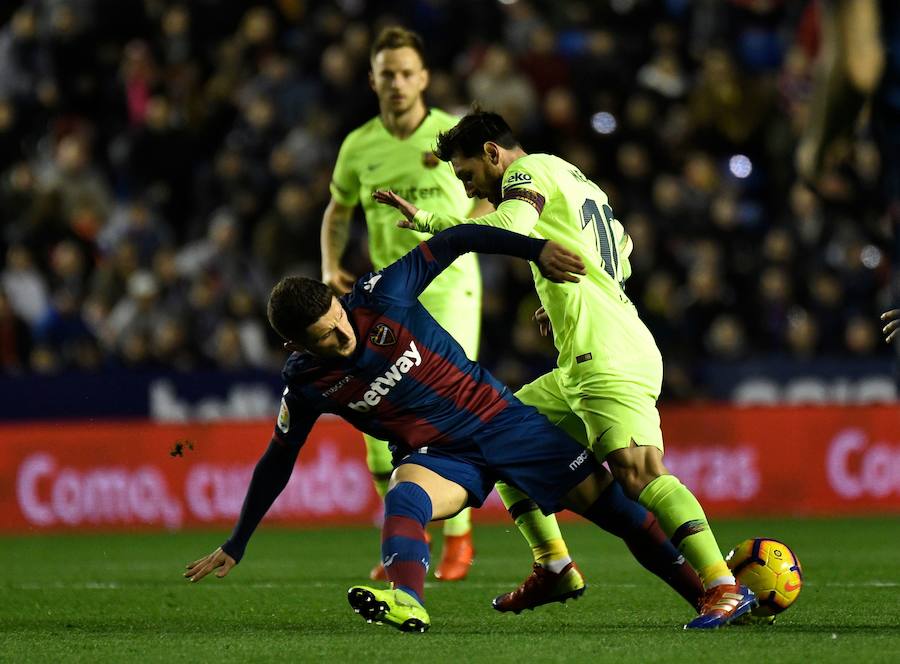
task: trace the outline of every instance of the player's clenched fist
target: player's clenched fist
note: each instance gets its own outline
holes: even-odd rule
[[[900,309],[893,309],[882,314],[881,319],[885,324],[882,331],[885,336],[885,342],[891,342],[900,335]]]
[[[183,576],[193,582],[199,581],[208,574],[214,570],[219,569],[216,573],[217,577],[221,578],[227,575],[232,568],[238,563],[220,547],[212,553],[187,565],[186,571]]]

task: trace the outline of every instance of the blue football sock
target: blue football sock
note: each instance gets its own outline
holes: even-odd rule
[[[430,554],[425,535],[425,525],[430,521],[432,513],[432,505],[430,497],[420,486],[411,482],[401,482],[388,492],[385,497],[385,519],[382,531],[382,561],[389,580],[393,583],[395,588],[402,589],[424,604],[424,582],[430,560]]]
[[[690,566],[661,529],[655,517],[637,502],[628,498],[615,480],[604,491],[593,505],[582,515],[607,531],[623,539],[634,556],[640,564],[666,582],[694,607],[698,606],[703,595],[703,585],[695,570]]]

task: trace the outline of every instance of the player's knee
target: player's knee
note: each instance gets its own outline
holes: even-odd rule
[[[645,487],[657,477],[667,473],[662,463],[661,454],[657,448],[634,446],[629,448],[624,448],[611,453],[607,458],[612,475],[619,483],[627,496],[636,500]]]
[[[578,514],[584,514],[597,500],[605,487],[601,482],[596,472],[586,478],[567,493],[563,498],[562,503],[568,509]]]
[[[597,499],[582,515],[608,532],[619,537],[625,538],[644,527],[647,520],[648,513],[640,504],[633,500],[629,499],[618,483],[610,482]]]
[[[649,480],[645,481],[643,477],[630,469],[628,471],[620,472],[612,472],[625,494],[629,497],[636,500],[645,486],[649,483]]]
[[[595,481],[596,481],[600,492],[605,491],[608,486],[614,481],[612,474],[604,466],[598,465],[594,473]]]
[[[385,496],[385,515],[390,516],[405,516],[416,520],[424,526],[431,520],[432,512],[432,500],[426,491],[416,483],[406,481],[396,484]]]

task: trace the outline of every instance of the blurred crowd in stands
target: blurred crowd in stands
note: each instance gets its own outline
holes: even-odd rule
[[[627,291],[656,336],[666,362],[666,397],[703,397],[696,367],[757,357],[873,356],[882,353],[876,314],[888,305],[890,233],[879,188],[881,154],[864,124],[830,153],[825,175],[811,189],[797,178],[793,163],[798,137],[808,119],[813,68],[821,37],[815,2],[643,0],[571,1],[497,0],[275,0],[244,3],[207,0],[36,0],[0,13],[0,370],[5,373],[171,367],[180,370],[281,366],[285,354],[265,322],[265,301],[271,284],[286,272],[319,277],[319,230],[336,150],[347,132],[378,113],[367,79],[369,42],[382,26],[396,21],[421,33],[429,53],[431,104],[462,115],[473,100],[506,116],[529,152],[553,152],[577,165],[604,189],[635,244]],[[501,379],[518,386],[554,364],[552,348],[529,319],[538,305],[527,266],[502,259],[484,261],[485,297],[482,358]],[[361,222],[346,262],[359,276],[368,268]]]

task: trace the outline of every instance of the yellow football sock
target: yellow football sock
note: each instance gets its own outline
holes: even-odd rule
[[[512,516],[519,531],[526,540],[531,548],[534,561],[549,568],[553,562],[560,561],[567,563],[571,560],[567,547],[563,539],[555,515],[546,516],[542,514],[535,503],[522,492],[499,481],[496,486],[499,495]]]
[[[457,536],[467,534],[471,529],[471,508],[465,508],[456,515],[443,521],[443,532],[445,536]]]
[[[387,492],[389,480],[393,470],[392,461],[392,456],[387,442],[372,437],[365,434],[363,436],[366,448],[366,462],[372,476],[375,489],[379,496],[383,498]]]
[[[662,475],[650,482],[641,493],[638,500],[644,507],[655,515],[662,529],[698,573],[705,588],[724,582],[734,582],[700,504],[690,491],[673,475]]]
[[[546,568],[558,573],[566,564],[571,561],[564,539],[554,539],[532,547],[532,552],[535,562]],[[521,532],[523,526],[519,526]],[[516,524],[519,525],[519,519]]]
[[[372,474],[372,478],[375,490],[382,499],[387,493],[390,478],[390,474],[385,475],[377,474]]]

